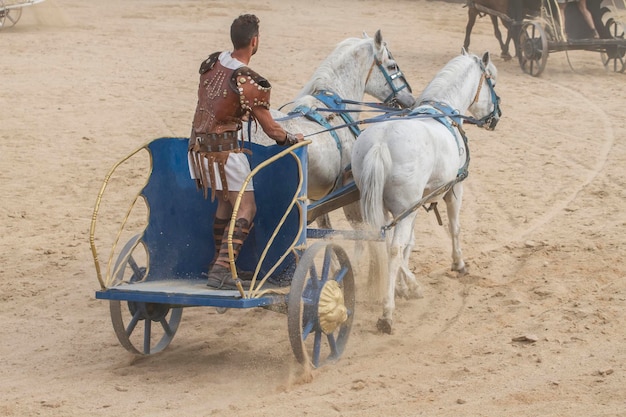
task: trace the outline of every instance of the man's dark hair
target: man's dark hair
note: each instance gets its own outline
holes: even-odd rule
[[[230,33],[234,49],[239,49],[244,48],[250,44],[251,39],[259,34],[259,20],[255,15],[249,14],[244,14],[236,18],[231,25]]]

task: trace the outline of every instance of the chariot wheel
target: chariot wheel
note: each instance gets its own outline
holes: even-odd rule
[[[4,28],[8,28],[14,26],[19,20],[22,14],[22,8],[20,7],[7,9],[5,4],[3,0],[0,0],[0,30]]]
[[[540,75],[545,68],[548,56],[548,43],[545,31],[539,23],[535,22],[526,22],[521,26],[519,41],[519,62],[520,66],[524,72],[536,77]]]
[[[176,333],[182,316],[182,308],[172,308],[169,304],[128,301],[110,300],[110,312],[113,328],[118,339],[124,348],[133,353],[143,355],[153,354],[161,351],[169,345]],[[126,281],[131,282],[138,282],[144,279],[147,271],[146,250],[143,243],[135,244],[140,237],[136,236],[128,242],[119,255],[116,265],[116,282]]]
[[[626,69],[626,43],[621,45],[611,45],[607,46],[607,50],[601,53],[602,62],[606,69],[614,72],[623,73]],[[607,31],[613,39],[618,39],[625,40],[624,26],[610,17],[606,22],[605,27]]]
[[[604,6],[600,8],[599,15],[600,19],[602,22],[602,23],[606,25],[606,19],[611,13],[611,9],[605,6]]]
[[[291,345],[296,358],[302,364],[310,364],[316,368],[339,359],[343,352],[349,336],[355,311],[355,292],[353,272],[348,256],[340,246],[327,242],[317,242],[305,251],[296,268],[288,297],[288,328]]]

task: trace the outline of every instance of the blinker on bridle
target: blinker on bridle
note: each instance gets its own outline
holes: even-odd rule
[[[408,82],[404,76],[397,63],[397,61],[395,65],[397,69],[394,73],[390,74],[379,59],[375,56],[371,67],[366,78],[366,84],[368,82],[374,67],[376,65],[383,75],[392,92],[382,103],[389,104],[394,104],[397,94],[402,90],[406,88],[410,94],[412,90]],[[402,79],[402,84],[400,87],[396,87],[393,82],[397,79]],[[393,60],[390,50],[387,50],[388,57]]]
[[[494,106],[493,110],[486,116],[478,120],[478,124],[485,127],[488,130],[494,130],[498,122],[501,115],[501,110],[499,105],[500,101],[500,97],[496,93],[491,79],[491,75],[488,73],[486,68],[480,60],[479,64],[482,72],[476,93],[473,100],[470,104],[470,106],[477,102],[484,82],[486,82],[489,88],[492,102]]]

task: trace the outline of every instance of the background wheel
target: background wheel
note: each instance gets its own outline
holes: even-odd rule
[[[539,76],[545,68],[548,56],[548,44],[546,34],[542,26],[536,22],[527,22],[522,25],[520,32],[519,43],[520,50],[519,53],[519,60],[520,66],[524,72],[534,76]]]
[[[340,246],[327,242],[318,242],[306,250],[295,271],[288,299],[288,328],[291,345],[296,358],[302,364],[309,363],[316,368],[339,359],[343,352],[349,336],[354,315],[355,303],[355,293],[353,272],[348,256]]]
[[[606,25],[607,18],[611,15],[611,11],[608,7],[604,6],[602,8],[601,6],[599,13],[599,17],[603,24]]]
[[[608,45],[606,52],[601,52],[601,56],[602,62],[606,69],[616,72],[623,73],[626,69],[626,45]],[[625,34],[623,25],[612,18],[610,18],[606,21],[605,28],[612,38],[624,40],[625,38]]]
[[[182,315],[182,308],[171,308],[168,304],[110,300],[110,312],[112,324],[117,337],[121,344],[129,351],[136,354],[147,355],[159,352],[166,348],[174,337],[179,325]],[[119,256],[116,265],[116,277],[115,282],[139,282],[145,278],[147,270],[147,261],[145,255],[145,248],[142,243],[134,245],[139,237],[135,237],[124,247]]]
[[[5,9],[5,3],[1,0],[0,1],[0,30],[4,28],[8,28],[14,26],[19,20],[22,14],[22,8]]]

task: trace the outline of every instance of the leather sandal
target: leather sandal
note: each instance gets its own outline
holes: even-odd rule
[[[208,279],[207,286],[212,288],[228,290],[231,289],[237,289],[236,283],[232,276],[231,272],[229,269],[219,265],[214,265],[208,275]],[[252,281],[253,272],[242,271],[238,271],[238,278],[242,281]]]

